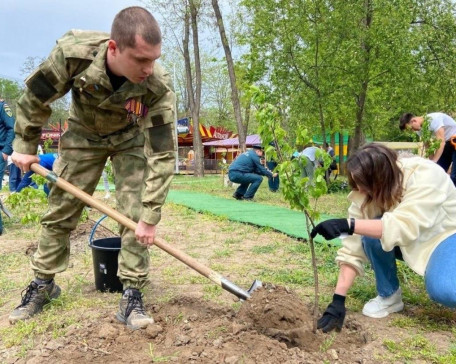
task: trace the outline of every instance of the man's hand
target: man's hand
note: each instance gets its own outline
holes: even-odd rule
[[[2,152],[2,157],[4,161],[7,161],[8,157],[8,155]]]
[[[154,243],[156,229],[156,225],[154,225],[148,224],[142,221],[139,221],[136,229],[135,232],[136,239],[142,244],[146,246],[152,246]]]
[[[278,176],[278,173],[276,172],[274,173],[273,173],[272,177],[274,178]]]
[[[338,332],[340,332],[343,326],[344,321],[346,312],[345,305],[345,297],[334,293],[332,303],[328,305],[328,306],[322,317],[317,321],[317,328],[322,330],[325,333],[332,331],[334,328]]]
[[[330,219],[320,223],[313,228],[311,232],[311,237],[314,238],[318,234],[322,235],[326,240],[330,240],[339,237],[343,233],[349,234],[350,230],[349,225],[347,219]]]
[[[35,155],[24,154],[13,151],[12,156],[11,154],[12,160],[12,161],[17,167],[21,169],[22,172],[26,172],[30,171],[30,165],[34,163],[39,163],[39,156]]]

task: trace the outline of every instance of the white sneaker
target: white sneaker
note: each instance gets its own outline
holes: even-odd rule
[[[402,311],[404,307],[404,304],[402,300],[402,292],[400,287],[395,293],[388,297],[384,297],[378,296],[373,299],[369,300],[364,306],[362,312],[366,316],[376,318],[383,318],[387,316],[391,313]]]

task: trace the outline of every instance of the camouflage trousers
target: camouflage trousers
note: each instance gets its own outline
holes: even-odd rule
[[[143,187],[143,178],[146,167],[146,159],[144,155],[144,133],[137,133],[128,140],[119,142],[117,138],[113,137],[88,139],[70,131],[65,131],[60,140],[60,153],[54,164],[53,170],[57,175],[91,195],[95,190],[107,160],[110,156],[115,179],[117,210],[136,222],[139,220],[142,206],[141,199]],[[52,279],[54,275],[67,269],[70,255],[70,244],[69,235],[76,226],[85,204],[75,197],[52,184],[49,196],[49,209],[42,218],[41,224],[43,228],[39,243],[38,248],[31,260],[31,265],[36,277],[43,279]],[[134,232],[120,225],[121,242],[121,249],[118,262],[119,267],[118,275],[125,288],[129,287],[142,288],[148,283],[149,261],[148,249],[137,242]]]

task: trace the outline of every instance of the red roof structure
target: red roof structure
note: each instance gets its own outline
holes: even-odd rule
[[[223,147],[226,148],[238,148],[239,146],[239,141],[238,136],[234,138],[205,142],[202,144],[205,146]],[[254,134],[246,137],[246,145],[247,147],[251,147],[254,145],[261,145],[261,139],[259,135],[258,134]]]
[[[211,126],[208,128],[201,123],[199,125],[199,131],[204,146],[204,143],[228,138],[233,135],[233,132],[229,131],[222,127],[215,127]],[[188,127],[189,132],[185,134],[178,134],[178,142],[179,146],[193,146],[193,126],[191,123],[189,129]]]

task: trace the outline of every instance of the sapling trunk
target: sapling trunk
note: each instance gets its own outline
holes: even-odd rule
[[[313,332],[316,333],[317,329],[317,321],[319,314],[319,287],[318,274],[317,265],[314,242],[312,236],[311,238],[309,232],[309,240],[308,240],[311,253],[312,262],[312,266],[314,279],[314,299],[313,322]],[[307,212],[305,213],[306,219],[306,223],[307,231],[310,232],[314,224]]]
[[[313,322],[313,332],[317,332],[317,321],[319,314],[319,294],[318,273],[314,243],[309,233],[314,226],[314,219],[318,217],[317,206],[317,199],[328,191],[324,175],[330,163],[330,157],[322,152],[315,156],[323,161],[323,165],[315,169],[313,179],[309,184],[309,177],[303,177],[301,171],[301,164],[308,162],[305,158],[293,160],[293,154],[297,147],[312,143],[312,139],[305,128],[296,128],[296,141],[290,145],[287,140],[288,133],[281,126],[284,116],[276,106],[267,103],[265,94],[256,87],[252,86],[253,100],[258,108],[257,118],[259,122],[259,132],[264,146],[274,142],[274,147],[267,147],[266,155],[270,154],[279,163],[276,168],[283,183],[282,191],[284,198],[289,202],[290,207],[303,212],[306,220],[306,227],[309,234],[308,240],[311,253],[315,295],[314,299]],[[310,197],[315,200],[315,205],[311,207]]]

